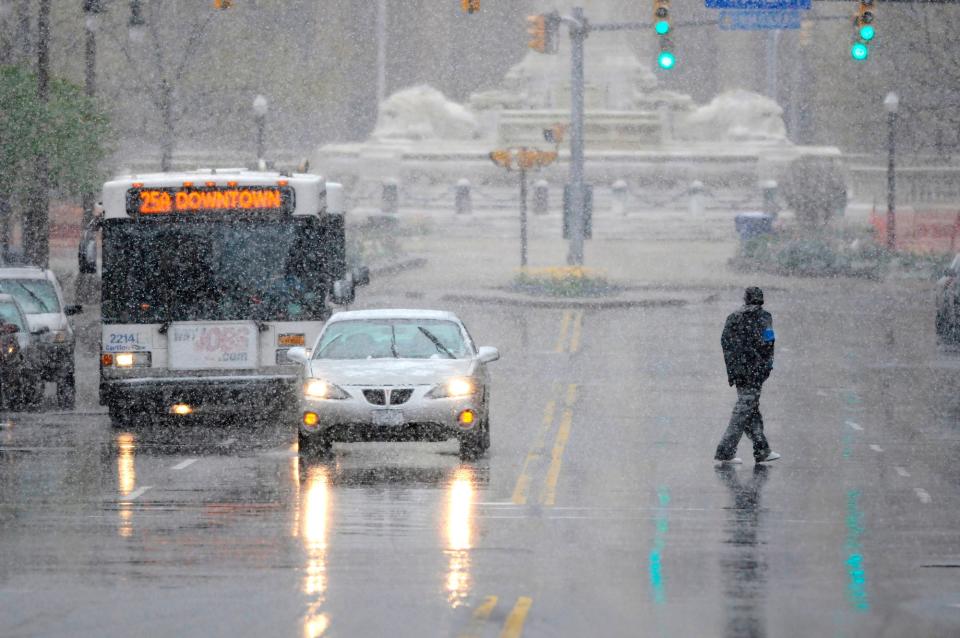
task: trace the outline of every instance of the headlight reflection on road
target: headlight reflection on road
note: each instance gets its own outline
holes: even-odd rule
[[[129,496],[136,488],[136,473],[135,464],[136,442],[135,435],[128,433],[119,433],[116,438],[116,444],[118,449],[117,464],[118,488],[121,496]],[[132,504],[128,502],[121,502],[119,506],[119,515],[120,519],[119,536],[126,538],[132,536]]]
[[[329,479],[326,468],[321,466],[308,467],[305,490],[300,494],[300,535],[306,551],[307,559],[302,591],[310,599],[304,619],[303,632],[305,638],[316,638],[324,634],[329,626],[329,617],[320,611],[324,603],[327,586],[327,540],[330,511],[330,490]]]
[[[448,570],[446,581],[448,600],[452,607],[459,607],[469,594],[470,580],[470,555],[473,519],[474,487],[473,483],[474,479],[473,471],[469,468],[461,467],[455,473],[449,486],[445,526],[448,561]]]

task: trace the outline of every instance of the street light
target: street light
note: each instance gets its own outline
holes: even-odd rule
[[[264,157],[265,153],[264,144],[264,136],[266,117],[268,110],[268,100],[262,95],[258,94],[253,101],[253,108],[257,129],[257,164],[259,169],[264,163]]]
[[[895,127],[899,102],[898,95],[894,92],[889,92],[884,99],[883,103],[888,115],[887,119],[888,125],[888,147],[887,192],[887,246],[892,252],[895,248],[896,242],[895,215]]]

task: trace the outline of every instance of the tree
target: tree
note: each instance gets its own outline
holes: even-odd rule
[[[22,210],[27,206],[33,189],[34,170],[38,156],[47,156],[50,180],[63,195],[77,195],[85,189],[94,189],[103,180],[102,163],[109,150],[110,131],[107,117],[101,111],[96,103],[85,95],[81,87],[60,79],[50,81],[49,100],[45,106],[37,96],[37,75],[19,66],[2,66],[0,70],[0,235],[0,240],[7,247],[9,226],[14,208]]]

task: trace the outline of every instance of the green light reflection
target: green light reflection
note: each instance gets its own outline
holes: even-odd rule
[[[850,490],[847,494],[847,513],[846,518],[847,534],[845,546],[848,555],[846,561],[848,580],[847,593],[848,601],[852,610],[859,613],[869,612],[870,606],[867,590],[868,582],[868,576],[861,545],[860,538],[864,531],[863,520],[863,515],[859,507],[860,490]]]
[[[666,600],[663,566],[663,553],[666,543],[666,536],[669,530],[669,521],[667,513],[667,509],[670,503],[670,495],[667,487],[658,487],[658,510],[655,519],[655,532],[653,546],[649,554],[648,561],[649,578],[653,597],[653,602],[658,605],[664,604]]]

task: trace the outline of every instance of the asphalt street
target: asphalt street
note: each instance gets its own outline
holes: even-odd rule
[[[481,267],[491,242],[432,242],[427,266],[376,280],[357,307],[444,307],[459,312],[479,345],[497,345],[503,358],[493,365],[492,448],[480,461],[460,462],[454,444],[337,444],[330,459],[299,458],[293,425],[270,420],[176,428],[148,425],[116,431],[94,401],[96,358],[81,352],[81,405],[75,413],[10,414],[0,424],[0,614],[3,636],[671,636],[960,636],[959,469],[960,355],[935,346],[930,284],[763,279],[778,335],[776,366],[761,403],[771,444],[784,458],[769,466],[754,466],[747,441],[741,443],[742,466],[716,469],[711,458],[736,398],[725,377],[718,339],[725,315],[739,305],[742,277],[719,274],[715,263],[705,263],[702,277],[680,277],[656,293],[676,296],[677,304],[615,309],[479,303],[462,294],[496,278]],[[587,255],[610,262],[636,248],[614,242]],[[658,281],[653,270],[633,273],[636,281]]]

